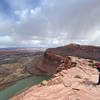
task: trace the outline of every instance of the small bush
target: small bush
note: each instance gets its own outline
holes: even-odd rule
[[[78,59],[81,59],[81,57],[78,57]]]
[[[90,64],[89,62],[88,66],[92,66],[91,62]]]
[[[91,63],[93,64],[89,63],[88,66],[90,66],[94,68],[96,68],[98,64],[99,63]]]
[[[75,78],[77,78],[81,79],[83,78],[79,75],[76,75]]]
[[[78,98],[75,100],[80,100]]]
[[[93,64],[96,66],[98,66],[98,63]]]
[[[93,63],[93,60],[90,60],[87,62],[92,63]]]

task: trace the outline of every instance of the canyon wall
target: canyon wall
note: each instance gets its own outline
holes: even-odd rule
[[[71,45],[61,46],[63,47],[51,48],[47,49],[44,53],[44,55],[38,58],[38,62],[36,62],[35,67],[38,71],[41,71],[38,73],[34,72],[34,68],[32,66],[28,69],[30,73],[41,74],[51,74],[56,73],[57,66],[58,68],[60,64],[65,63],[64,60],[66,56],[73,56],[85,58],[87,59],[100,60],[100,47],[94,46],[83,45],[73,44],[69,44]]]

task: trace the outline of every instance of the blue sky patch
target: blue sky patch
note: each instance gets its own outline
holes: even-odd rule
[[[4,36],[8,36],[8,34],[4,33],[0,33],[0,37]]]

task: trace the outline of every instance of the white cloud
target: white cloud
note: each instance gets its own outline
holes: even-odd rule
[[[19,4],[18,0],[13,1],[13,0],[8,1],[8,2],[13,10],[15,12],[13,12],[18,19],[16,20],[15,21],[10,19],[11,20],[0,19],[1,23],[0,24],[0,33],[8,33],[8,34],[14,41],[14,45],[19,46],[17,45],[21,46],[30,45],[30,46],[34,45],[39,46],[43,45],[48,46],[65,45],[65,44],[73,42],[83,44],[93,44],[97,45],[100,44],[98,37],[100,36],[99,34],[100,26],[100,12],[99,14],[100,8],[100,0],[42,0],[41,4],[35,7],[32,7],[32,4],[26,0],[22,0]],[[12,47],[12,43],[10,41],[11,45]]]
[[[7,36],[1,36],[0,38],[0,42],[5,42],[6,41],[7,42],[11,42],[12,41],[11,37]]]
[[[19,20],[25,20],[28,16],[29,14],[29,10],[27,9],[23,9],[25,10],[17,10],[14,12],[19,18]]]
[[[0,36],[0,48],[3,47],[1,48],[6,47],[9,45],[9,44],[13,42],[11,37],[7,36]]]

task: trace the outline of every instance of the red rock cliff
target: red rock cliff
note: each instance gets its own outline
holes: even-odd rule
[[[75,44],[72,44],[68,45],[60,47],[48,49],[47,50],[46,52],[60,55],[64,57],[67,56],[73,56],[85,58],[91,59],[98,60],[100,59],[100,47],[95,46],[81,45]]]
[[[37,63],[36,66],[35,64],[37,70],[41,70],[39,71],[42,72],[37,74],[52,74],[56,72],[56,68],[59,67],[59,66],[64,60],[66,56],[73,56],[85,58],[99,60],[100,58],[100,47],[93,46],[79,45],[75,44],[71,44],[69,45],[68,45],[60,47],[47,49],[44,54],[41,58]],[[32,66],[29,70],[29,72],[34,73],[33,67]],[[66,65],[65,67],[67,68]]]
[[[89,66],[89,59],[82,59],[84,58],[79,59],[78,57],[69,57],[73,59],[74,59],[77,64],[77,66],[73,68],[67,70],[63,70],[60,72],[56,74],[53,75],[55,76],[50,79],[52,80],[46,81],[42,81],[42,83],[37,85],[33,86],[27,90],[21,93],[16,96],[13,97],[9,100],[100,100],[100,86],[98,85],[94,85],[97,83],[98,79],[98,73],[96,69]],[[96,62],[94,61],[93,61],[94,63]]]

